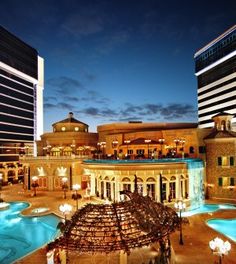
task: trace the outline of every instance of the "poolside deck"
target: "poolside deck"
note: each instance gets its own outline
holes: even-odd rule
[[[223,261],[224,264],[236,264],[236,243],[218,233],[206,225],[205,220],[213,218],[236,218],[236,210],[221,210],[208,214],[200,214],[189,217],[189,225],[185,225],[183,228],[183,233],[184,245],[179,245],[179,233],[177,232],[171,236],[171,241],[174,252],[174,259],[173,263],[180,264],[205,264],[214,263],[218,260],[217,257],[212,254],[208,242],[218,236],[224,240],[230,241],[232,247],[228,256],[224,256]],[[75,206],[75,201],[71,199],[71,196],[68,191],[68,199],[63,199],[63,192],[56,192],[37,191],[37,196],[33,198],[32,192],[23,190],[22,185],[13,185],[11,186],[4,186],[1,192],[1,196],[6,202],[11,201],[26,201],[31,203],[31,207],[23,211],[23,215],[32,215],[32,209],[44,207],[50,209],[44,213],[52,212],[62,217],[61,213],[58,206],[65,202]],[[103,256],[99,255],[91,256],[82,255],[75,258],[70,258],[70,264],[117,264],[119,259],[118,254],[111,254],[113,255]],[[155,254],[155,250],[139,249],[132,253],[128,258],[128,264],[149,264],[149,260],[154,258]],[[46,264],[46,252],[45,248],[42,248],[14,263],[18,264]],[[83,199],[78,202],[80,206],[88,202],[99,202],[97,201]]]

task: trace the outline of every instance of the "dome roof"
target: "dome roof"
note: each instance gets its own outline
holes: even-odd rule
[[[78,120],[73,117],[73,112],[69,112],[68,118],[62,120],[57,122],[52,125],[53,126],[60,123],[74,123],[78,124],[78,123],[83,125],[88,126],[88,125]]]

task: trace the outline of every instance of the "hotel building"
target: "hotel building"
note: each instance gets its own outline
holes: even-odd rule
[[[35,142],[43,132],[43,96],[44,78],[43,74],[44,70],[44,60],[38,56],[37,50],[33,48],[15,36],[4,28],[0,26],[0,113],[0,167],[8,170],[9,167],[14,168],[14,174],[18,174],[18,165],[19,155],[23,154],[30,155],[36,155],[36,146]],[[5,181],[12,177],[16,175],[7,175],[3,175]]]
[[[213,127],[214,123],[211,117],[221,112],[226,112],[235,115],[236,113],[236,40],[236,25],[235,25],[215,39],[195,53],[194,57],[195,59],[195,75],[197,76],[198,86],[198,118],[199,128],[206,128]],[[236,123],[236,117],[233,117],[232,124]]]

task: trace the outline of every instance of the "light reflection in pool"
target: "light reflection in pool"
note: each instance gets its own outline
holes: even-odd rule
[[[206,224],[213,229],[222,234],[226,236],[235,242],[236,242],[236,219],[211,219],[207,221],[206,220]]]
[[[21,211],[29,206],[29,203],[15,202],[11,202],[9,209],[0,212],[0,242],[1,240],[0,249],[0,263],[14,263],[17,259],[21,258],[27,254],[41,247],[47,243],[55,238],[59,231],[56,228],[60,220],[60,218],[52,214],[44,216],[34,217],[26,217],[21,215],[20,212]]]
[[[185,217],[191,216],[196,214],[207,213],[211,213],[221,209],[228,209],[235,210],[236,208],[236,206],[231,204],[204,204],[199,207],[199,208],[192,210],[190,210],[182,212],[182,216]]]

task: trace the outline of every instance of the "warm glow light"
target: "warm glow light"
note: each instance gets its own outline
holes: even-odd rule
[[[72,188],[74,188],[72,189],[77,191],[82,187],[78,184],[74,184]]]
[[[72,206],[69,204],[64,204],[59,206],[59,210],[65,215],[70,213],[72,210]]]
[[[227,255],[231,248],[231,244],[227,241],[225,242],[221,239],[217,237],[215,239],[210,241],[209,244],[210,247],[213,252],[213,254],[215,254],[220,256],[225,255]]]
[[[32,179],[35,183],[38,179],[38,177],[37,176],[33,176]]]
[[[176,209],[182,210],[186,208],[186,204],[182,201],[178,201],[180,202],[175,203],[175,205],[174,205]]]
[[[68,181],[67,177],[63,177],[62,180],[63,183],[66,183]]]

